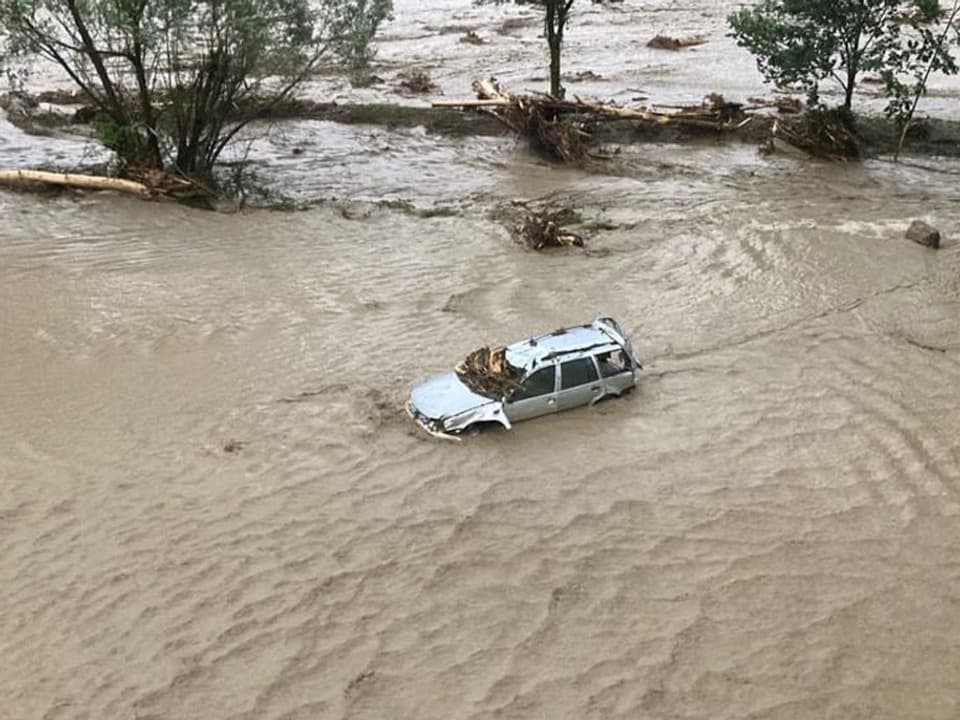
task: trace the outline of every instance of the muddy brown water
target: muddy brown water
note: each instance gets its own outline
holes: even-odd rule
[[[331,155],[322,154],[316,125],[303,124],[256,149],[262,170],[307,198],[338,196],[355,202],[292,213],[257,211],[224,216],[108,195],[0,196],[0,718],[287,718],[890,718],[957,718],[960,707],[960,249],[954,163],[829,165],[783,157],[761,158],[748,146],[637,146],[595,175],[548,166],[503,139],[444,139],[410,131],[326,128]],[[508,341],[601,314],[613,313],[631,333],[646,370],[632,396],[450,444],[423,437],[401,412],[408,387],[485,342]],[[573,202],[598,229],[585,250],[537,255],[518,246],[489,214],[502,201],[547,195]],[[4,160],[73,150],[69,140],[34,140],[9,132],[0,150]],[[938,225],[947,241],[936,253],[902,239],[911,218]],[[457,213],[433,218],[363,202],[387,198]],[[318,146],[295,158],[287,150],[313,140]]]

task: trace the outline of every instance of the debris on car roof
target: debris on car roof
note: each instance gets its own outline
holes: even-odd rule
[[[458,377],[471,391],[484,396],[499,399],[518,387],[523,379],[524,371],[510,364],[506,359],[506,347],[491,348],[484,346],[472,352],[454,368]]]

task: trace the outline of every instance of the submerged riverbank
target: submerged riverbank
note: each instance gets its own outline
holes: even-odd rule
[[[301,178],[316,165],[363,164],[370,151],[396,153],[398,144],[409,144],[412,154],[448,143],[454,154],[476,152],[481,163],[492,145],[502,149],[513,145],[519,153],[527,142],[512,131],[489,112],[407,105],[319,103],[311,101],[295,101],[278,108],[272,118],[253,123],[247,134],[252,138],[242,154],[231,159],[247,169],[247,180],[229,191],[243,197],[244,203],[277,208],[294,208],[338,199],[341,195],[305,196],[303,192],[290,192],[292,178]],[[708,147],[734,143],[768,158],[771,153],[805,154],[801,151],[776,140],[778,125],[803,122],[797,114],[780,117],[775,113],[755,112],[731,123],[667,124],[621,120],[586,121],[580,124],[588,153],[575,163],[580,170],[600,175],[642,177],[649,168],[631,166],[638,153],[630,148],[648,145]],[[54,106],[19,100],[20,114],[13,116],[24,139],[52,137],[65,145],[85,146],[80,172],[111,174],[106,153],[97,149],[90,124],[76,122],[77,116],[90,120],[89,114],[62,104]],[[907,161],[960,156],[960,121],[927,118],[919,120],[907,135],[903,153]],[[853,118],[861,159],[891,157],[897,149],[899,134],[896,124],[885,118],[861,115]],[[60,157],[40,167],[57,172],[78,171],[76,159]],[[404,197],[368,198],[376,202],[415,207],[421,203],[409,196]],[[372,147],[343,147],[343,139],[352,138],[361,143],[363,136],[373,140]],[[288,177],[263,172],[264,162],[281,169]],[[92,165],[88,158],[100,156],[100,162]],[[278,156],[275,152],[279,145],[286,149]],[[218,207],[235,206],[230,201]]]

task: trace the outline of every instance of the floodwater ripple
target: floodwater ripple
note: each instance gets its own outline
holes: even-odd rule
[[[222,718],[268,720],[304,718],[805,718],[954,719],[960,711],[960,264],[954,189],[938,174],[876,161],[848,167],[760,157],[744,147],[650,145],[630,150],[605,173],[556,172],[502,140],[454,143],[409,131],[377,130],[363,172],[330,170],[308,152],[298,183],[306,198],[337,192],[342,201],[295,213],[253,211],[222,215],[101,195],[0,196],[0,573],[0,718]],[[604,311],[627,326],[646,368],[632,396],[449,444],[424,438],[402,413],[408,388],[477,347],[580,321]],[[536,254],[513,242],[496,209],[511,199],[547,197],[570,200],[595,227],[584,251]],[[903,231],[918,214],[940,227],[947,242],[937,253],[904,241]],[[649,2],[629,12],[688,20],[691,34],[707,22],[686,5]],[[343,130],[341,164],[363,149],[364,129]],[[425,58],[459,34],[436,29]],[[310,139],[307,125],[277,141],[281,147]],[[601,30],[599,8],[580,17],[590,33]],[[393,28],[400,46],[421,21]],[[480,11],[466,7],[455,23],[472,24]],[[256,160],[284,165],[275,147]],[[386,197],[406,201],[386,207],[362,202]]]

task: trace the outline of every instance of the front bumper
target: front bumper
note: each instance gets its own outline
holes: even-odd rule
[[[443,431],[441,422],[428,418],[416,409],[412,402],[408,402],[406,406],[407,414],[416,422],[418,426],[429,434],[437,438],[459,442],[463,439],[460,437]]]

